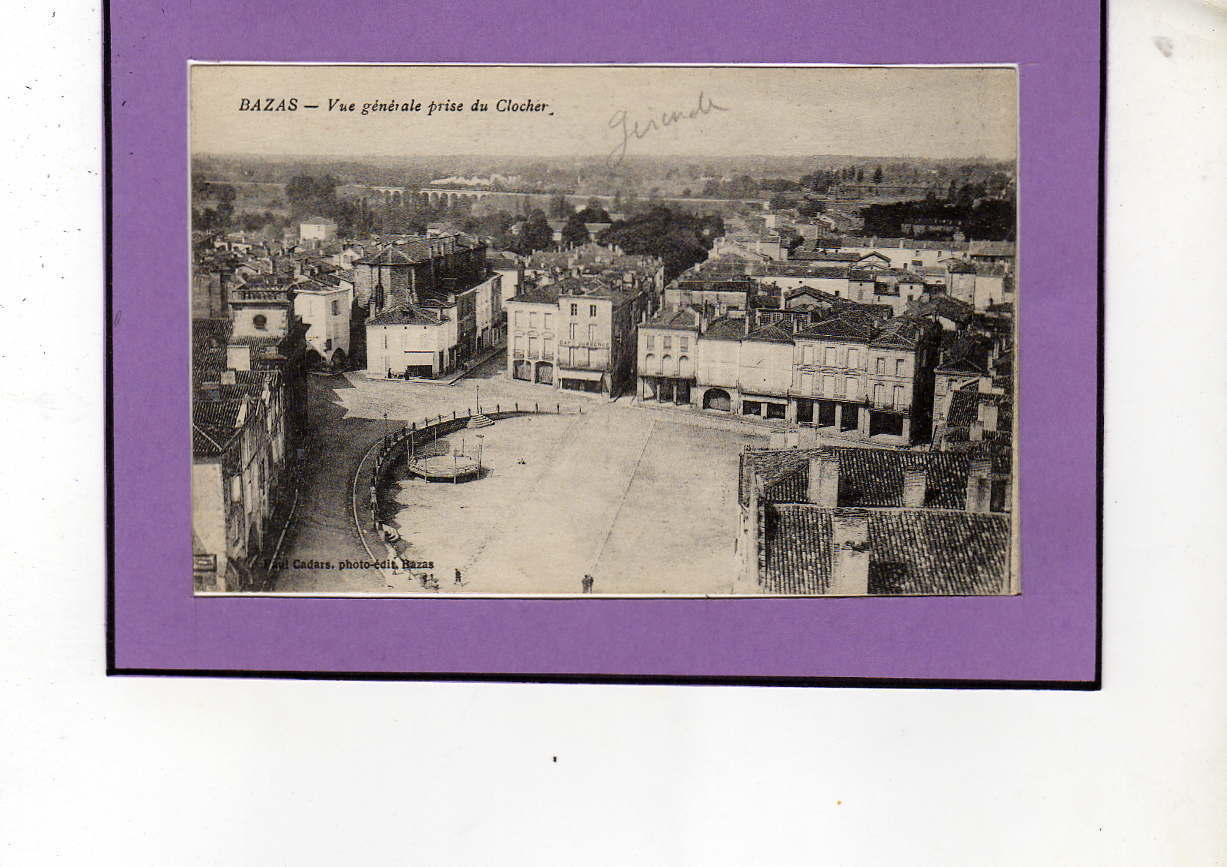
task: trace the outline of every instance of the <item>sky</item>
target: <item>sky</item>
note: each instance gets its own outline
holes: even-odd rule
[[[478,154],[551,157],[605,155],[613,162],[625,156],[854,155],[892,157],[1015,159],[1017,135],[1017,72],[1011,67],[657,67],[226,65],[194,64],[189,73],[192,153],[333,156]],[[240,111],[243,99],[251,103],[297,99],[297,111]],[[361,113],[364,103],[404,103],[420,101],[422,110]],[[546,105],[535,112],[497,111],[499,99]],[[428,111],[432,102],[460,104],[464,111]],[[472,111],[475,99],[489,106],[487,111]],[[678,119],[662,124],[663,113]],[[355,112],[338,110],[352,102]]]

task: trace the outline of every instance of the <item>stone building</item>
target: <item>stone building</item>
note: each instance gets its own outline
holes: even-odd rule
[[[294,311],[306,327],[306,338],[310,352],[315,353],[319,362],[336,367],[343,366],[350,356],[350,323],[352,307],[352,290],[348,284],[338,280],[329,280],[318,278],[307,278],[294,284]]]
[[[525,288],[507,303],[509,342],[507,376],[565,390],[617,395],[635,382],[636,326],[654,310],[655,296],[650,284],[627,283],[620,273],[599,276],[565,277],[548,285]]]
[[[700,310],[670,311],[641,325],[638,352],[639,399],[685,405],[697,409],[809,426],[849,438],[901,446],[928,439],[930,431],[933,367],[937,359],[940,325],[912,316],[884,317],[874,307],[839,301],[832,307],[790,311],[765,308],[709,321]],[[685,337],[693,342],[693,363],[683,375],[679,353],[673,352],[666,374],[663,345],[667,336],[671,351]]]

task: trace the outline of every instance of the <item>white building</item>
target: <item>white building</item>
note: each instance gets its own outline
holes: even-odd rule
[[[336,286],[331,286],[314,279],[306,279],[294,285],[294,312],[308,328],[306,339],[308,344],[325,362],[336,365],[342,364],[350,356],[350,323],[353,298],[352,285],[338,280]]]
[[[330,219],[323,217],[307,217],[299,223],[299,240],[303,242],[316,241],[323,242],[334,240],[337,234],[337,224]]]
[[[381,312],[367,321],[367,375],[374,378],[411,377],[436,377],[453,369],[456,363],[456,347],[458,340],[458,323],[453,310],[434,309],[411,303],[406,303]]]

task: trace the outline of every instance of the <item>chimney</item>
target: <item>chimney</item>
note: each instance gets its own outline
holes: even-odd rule
[[[826,508],[834,508],[838,506],[840,468],[838,454],[824,453],[816,457],[811,457],[809,461],[809,477],[807,493],[808,499],[812,504]]]
[[[251,369],[250,358],[250,346],[243,344],[232,344],[227,346],[226,367],[231,370],[241,370],[246,371]]]
[[[992,463],[990,458],[984,457],[976,457],[971,460],[968,473],[966,495],[966,512],[985,513],[990,512],[991,490],[991,475]]]
[[[927,476],[925,468],[918,463],[905,466],[903,470],[903,480],[902,495],[903,507],[912,509],[923,508],[925,504],[927,491]]]
[[[862,511],[832,512],[831,561],[831,579],[826,595],[845,596],[866,596],[869,591],[870,544],[869,539],[869,517],[867,512]]]
[[[236,371],[231,369],[226,369],[221,372],[221,384],[226,385],[232,385],[236,384]]]

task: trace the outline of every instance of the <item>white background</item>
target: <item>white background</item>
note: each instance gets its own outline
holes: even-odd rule
[[[1105,687],[1101,693],[993,692],[314,683],[103,677],[101,312],[100,53],[96,8],[5,7],[4,236],[9,257],[0,301],[1,489],[7,494],[0,536],[4,588],[0,616],[0,865],[475,864],[1199,865],[1227,863],[1227,564],[1223,555],[1227,478],[1222,444],[1227,226],[1227,12],[1205,3],[1114,0],[1111,16]]]

